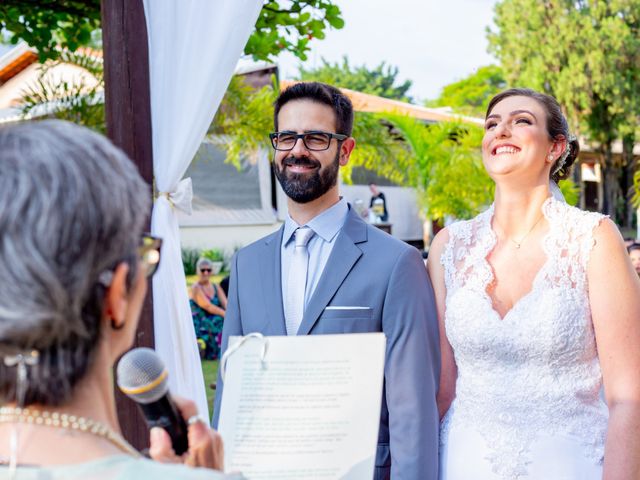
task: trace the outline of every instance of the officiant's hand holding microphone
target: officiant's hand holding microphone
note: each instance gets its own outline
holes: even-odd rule
[[[117,383],[120,390],[136,402],[139,406],[150,429],[150,445],[149,454],[154,460],[166,463],[182,463],[195,467],[202,467],[223,470],[223,444],[220,435],[208,426],[207,421],[198,416],[196,404],[190,400],[172,396],[169,392],[167,371],[162,361],[154,350],[147,348],[138,348],[130,351],[122,357],[117,368]]]
[[[184,419],[193,419],[188,426],[188,440],[189,450],[179,457],[173,449],[170,436],[163,428],[155,427],[150,431],[150,446],[149,453],[152,459],[166,463],[183,463],[195,467],[203,467],[223,471],[223,462],[224,456],[222,439],[218,433],[197,417],[197,407],[193,401],[174,396],[174,400]]]

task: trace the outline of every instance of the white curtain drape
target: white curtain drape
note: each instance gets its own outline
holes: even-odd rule
[[[181,179],[203,139],[228,85],[236,65],[261,9],[262,0],[143,0],[148,33],[153,152],[153,168],[157,192],[152,214],[152,233],[164,239],[160,269],[153,278],[154,328],[156,349],[168,368],[170,389],[172,393],[192,399],[198,404],[199,413],[209,416],[201,367],[188,300],[185,277],[181,260],[180,236],[175,209],[191,212],[191,179]]]

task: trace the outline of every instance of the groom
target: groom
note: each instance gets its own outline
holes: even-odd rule
[[[239,251],[233,262],[227,312],[223,332],[222,350],[226,350],[229,336],[260,332],[266,335],[296,335],[377,332],[384,332],[387,340],[383,395],[377,448],[375,478],[436,480],[438,464],[438,415],[435,398],[439,377],[439,339],[433,292],[420,254],[416,249],[365,223],[347,202],[338,195],[338,168],[347,164],[356,142],[352,137],[353,109],[350,100],[334,87],[314,82],[296,84],[283,91],[275,103],[275,132],[270,135],[275,152],[274,165],[275,174],[288,198],[288,219],[278,231]],[[218,378],[214,422],[216,427],[224,384]]]

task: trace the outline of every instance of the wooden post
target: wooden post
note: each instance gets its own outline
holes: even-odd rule
[[[112,141],[126,152],[136,165],[141,175],[150,186],[153,182],[153,171],[147,30],[142,0],[102,0],[101,5],[104,59],[105,89],[105,103],[107,134]],[[120,424],[124,435],[135,447],[141,450],[148,447],[149,433],[143,418],[134,402],[123,396],[116,387],[116,399]],[[152,292],[150,287],[142,312],[134,346],[154,347]]]

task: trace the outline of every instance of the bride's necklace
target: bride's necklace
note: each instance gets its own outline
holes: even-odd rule
[[[540,215],[536,221],[524,236],[518,241],[514,240],[513,238],[509,238],[509,240],[513,242],[515,244],[516,248],[516,249],[520,249],[523,242],[534,229],[544,216],[545,215],[541,214]]]
[[[0,424],[5,423],[18,423],[35,425],[79,431],[100,437],[108,441],[126,454],[136,457],[141,457],[141,454],[120,435],[105,425],[89,418],[57,412],[51,412],[44,410],[35,410],[27,408],[0,407]]]

